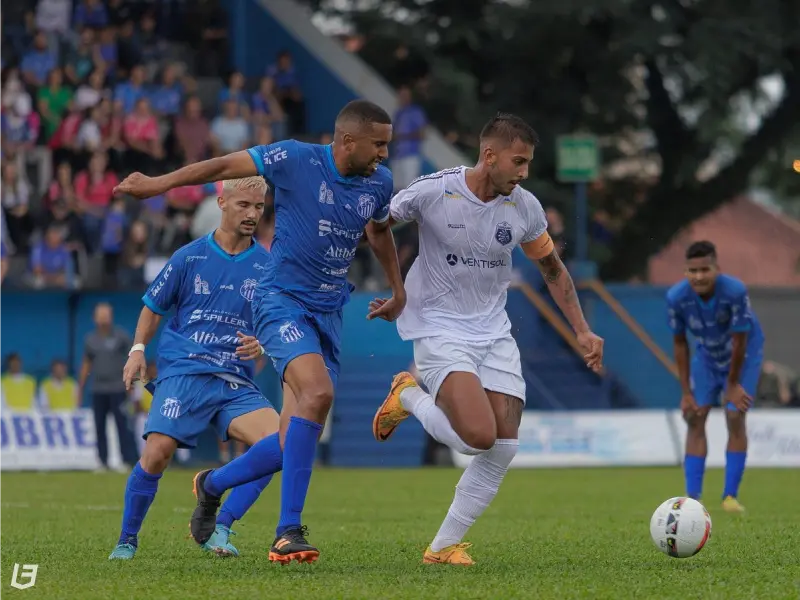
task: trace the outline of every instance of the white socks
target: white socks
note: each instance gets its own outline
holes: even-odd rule
[[[497,493],[510,464],[517,452],[519,442],[515,439],[498,439],[493,447],[472,459],[463,474],[456,487],[455,496],[445,519],[431,545],[432,551],[437,552],[448,546],[461,542],[465,534],[489,505]]]
[[[430,435],[443,444],[462,454],[469,455],[479,454],[485,451],[469,447],[458,435],[454,430],[445,414],[435,403],[434,399],[420,388],[415,385],[404,389],[400,394],[400,399],[403,407],[417,418]]]

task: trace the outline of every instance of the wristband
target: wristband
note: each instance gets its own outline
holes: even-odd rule
[[[145,344],[141,343],[137,343],[132,346],[129,352],[128,356],[132,356],[130,355],[135,352],[140,351],[144,353],[145,349]]]

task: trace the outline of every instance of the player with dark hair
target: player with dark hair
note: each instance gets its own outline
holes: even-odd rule
[[[422,557],[425,563],[473,565],[462,537],[493,500],[517,451],[519,427],[526,394],[519,352],[505,308],[508,287],[512,276],[512,251],[519,245],[530,260],[536,261],[558,306],[573,327],[588,367],[598,372],[602,366],[603,340],[592,332],[583,315],[575,287],[548,234],[546,218],[538,199],[518,184],[527,178],[538,135],[525,121],[513,115],[500,114],[487,123],[481,134],[479,162],[472,168],[460,167],[421,177],[392,199],[390,213],[397,222],[417,221],[419,228],[419,254],[406,278],[408,305],[396,323],[401,338],[414,341],[414,361],[428,392],[423,391],[409,372],[396,375],[388,396],[375,415],[372,432],[378,441],[386,441],[402,421],[413,413],[432,437],[462,454],[474,456],[457,485],[454,500],[436,536]]]
[[[382,108],[363,99],[346,104],[336,119],[333,144],[323,146],[290,140],[250,149],[191,165],[160,177],[150,178],[138,173],[127,178],[115,190],[144,199],[176,187],[261,174],[270,181],[275,189],[275,232],[270,254],[254,303],[257,339],[263,344],[284,384],[280,437],[284,453],[280,520],[268,558],[276,562],[315,561],[320,552],[308,543],[301,517],[316,454],[317,442],[333,399],[338,374],[342,312],[352,288],[345,277],[365,230],[369,243],[385,271],[393,296],[371,302],[369,317],[394,321],[405,306],[405,294],[389,220],[389,203],[393,187],[391,172],[380,164],[387,159],[392,133],[391,119]],[[192,535],[199,544],[205,543],[214,531],[215,515],[223,491],[268,475],[259,457],[261,442],[222,468],[198,473],[195,483],[198,505],[192,517]]]
[[[743,513],[745,509],[738,500],[738,494],[745,467],[747,448],[745,417],[756,391],[763,361],[764,334],[751,308],[746,286],[736,278],[720,273],[715,246],[709,241],[699,241],[690,245],[686,252],[686,278],[671,288],[667,294],[669,326],[674,336],[674,350],[682,391],[680,407],[688,426],[684,467],[687,495],[696,499],[701,498],[707,451],[706,422],[711,407],[720,403],[720,396],[724,399],[728,436],[723,497],[723,508],[728,512]],[[690,349],[686,334],[688,328],[695,341],[695,351],[690,361]]]

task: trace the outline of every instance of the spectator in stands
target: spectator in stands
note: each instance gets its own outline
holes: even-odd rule
[[[268,69],[267,75],[275,81],[276,95],[289,120],[290,135],[305,133],[306,129],[305,118],[305,106],[299,78],[296,71],[291,54],[288,50],[282,50],[277,57],[277,62]]]
[[[18,353],[12,352],[6,357],[5,372],[2,378],[2,391],[4,407],[17,411],[28,411],[33,409],[36,391],[36,382],[33,377],[23,372],[23,363]]]
[[[105,70],[100,69],[100,65],[94,63],[98,62],[99,56],[99,51],[96,47],[96,35],[93,29],[86,28],[81,31],[78,44],[74,49],[70,51],[65,62],[64,67],[66,78],[69,84],[76,86],[84,82],[89,75],[95,70],[100,70],[105,77]]]
[[[107,27],[100,31],[98,41],[95,43],[93,51],[94,57],[94,62],[97,67],[105,69],[106,76],[112,78],[115,76],[118,62],[118,48],[114,27]]]
[[[60,359],[54,359],[51,364],[50,375],[40,382],[37,403],[41,410],[58,411],[73,411],[78,403],[78,389],[77,382],[68,373],[67,363]]]
[[[251,133],[249,123],[240,115],[240,107],[235,100],[228,100],[223,105],[223,113],[212,121],[210,130],[211,136],[211,146],[215,156],[220,156],[245,149],[250,145]]]
[[[395,48],[394,55],[394,62],[392,66],[388,71],[387,76],[390,82],[396,87],[407,86],[413,88],[417,87],[420,82],[424,82],[430,73],[430,67],[425,59],[418,55],[412,52],[406,44],[401,43]]]
[[[77,27],[105,28],[109,23],[108,13],[104,4],[99,0],[79,0],[74,10],[73,25]]]
[[[288,137],[287,131],[286,118],[283,110],[278,99],[275,94],[275,81],[270,77],[262,77],[258,92],[254,93],[252,97],[252,109],[254,116],[254,122],[258,125],[264,125],[269,126],[272,130],[273,139],[280,141]]]
[[[50,184],[43,198],[43,210],[47,213],[53,206],[57,202],[62,202],[67,206],[73,208],[77,206],[77,198],[75,194],[71,167],[68,162],[59,163],[56,173],[56,177]]]
[[[76,274],[82,278],[86,276],[86,264],[85,245],[82,221],[74,211],[74,203],[70,203],[62,198],[56,198],[49,206],[42,220],[42,230],[46,231],[52,228],[58,230],[70,255],[71,261]],[[77,286],[78,281],[76,277],[73,281],[73,286]]]
[[[103,287],[110,288],[116,287],[118,270],[128,224],[128,218],[126,214],[126,206],[124,198],[117,196],[112,201],[109,209],[106,214],[103,226],[101,242],[101,249],[103,253],[104,272],[105,278]]]
[[[22,157],[31,151],[35,146],[40,130],[40,119],[37,113],[33,111],[31,96],[25,90],[23,84],[16,76],[15,71],[12,70],[8,76],[2,90],[2,148],[4,156]],[[21,158],[19,164],[21,169],[25,159]]]
[[[161,75],[161,82],[153,91],[150,96],[151,105],[154,112],[159,118],[170,118],[175,117],[179,114],[181,106],[183,93],[182,86],[178,78],[178,67],[174,64],[168,64],[164,69]]]
[[[63,85],[63,71],[59,68],[55,68],[47,75],[47,85],[39,88],[37,96],[37,105],[43,124],[45,140],[49,140],[57,129],[72,99],[73,91]]]
[[[167,49],[167,43],[156,30],[157,22],[152,11],[148,11],[141,17],[139,38],[141,46],[141,52],[142,62],[146,64],[155,64],[159,63],[164,59]]]
[[[149,255],[148,226],[142,221],[135,221],[131,226],[128,236],[124,244],[119,272],[119,283],[121,287],[126,288],[140,289],[145,285],[144,274],[144,267]]]
[[[74,98],[76,109],[81,111],[92,108],[98,105],[102,99],[108,96],[109,94],[104,85],[105,81],[105,76],[102,71],[97,69],[92,71],[87,80],[78,87],[75,93]]]
[[[137,100],[134,112],[125,117],[123,125],[124,140],[129,147],[125,156],[125,162],[129,170],[151,173],[158,169],[159,163],[164,157],[164,153],[158,124],[155,116],[152,112],[148,98],[142,97]]]
[[[4,282],[8,272],[9,264],[9,251],[6,240],[4,235],[0,240],[0,283]]]
[[[139,458],[128,421],[123,408],[127,400],[127,394],[121,375],[132,341],[129,334],[114,324],[112,307],[107,303],[100,303],[95,306],[94,317],[96,329],[89,333],[84,340],[84,355],[79,378],[79,403],[82,402],[83,395],[89,376],[93,374],[92,403],[96,432],[98,455],[101,470],[108,469],[108,449],[106,431],[106,423],[109,413],[113,414],[116,424],[123,461],[129,465],[134,465]]]
[[[103,108],[99,104],[85,111],[85,116],[79,128],[76,140],[76,147],[79,152],[90,155],[96,152],[104,150],[102,127],[104,121]]]
[[[24,2],[8,2],[2,5],[2,34],[4,58],[6,64],[12,55],[16,61],[21,56],[30,44],[35,26],[29,4]]]
[[[57,55],[48,48],[48,41],[45,33],[40,31],[35,36],[32,49],[26,53],[21,62],[21,70],[23,79],[27,85],[37,89],[45,84],[49,72],[56,68],[58,65]]]
[[[30,262],[33,288],[72,288],[74,271],[69,250],[62,235],[62,231],[59,227],[53,226],[46,230],[44,238],[34,245]]]
[[[138,37],[135,24],[133,20],[127,20],[119,27],[117,40],[118,58],[118,67],[125,72],[129,71],[136,65],[144,62],[141,49],[141,43]]]
[[[211,138],[209,123],[202,113],[202,106],[199,97],[193,96],[188,98],[185,104],[184,113],[176,119],[175,128],[176,149],[180,159],[187,164],[200,161],[206,159],[209,155]]]
[[[48,46],[50,50],[57,54],[61,43],[67,41],[71,32],[72,0],[38,0],[35,17],[35,25],[37,29],[45,33],[48,39]]]
[[[110,24],[119,27],[134,17],[133,6],[130,0],[108,0],[107,4],[108,14]]]
[[[75,181],[75,193],[79,203],[79,211],[82,215],[83,225],[86,232],[89,252],[94,252],[99,245],[106,212],[113,196],[113,189],[119,181],[115,173],[107,169],[107,158],[105,153],[98,152],[93,154],[87,170],[77,174]]]
[[[19,171],[17,163],[7,160],[2,163],[2,204],[9,235],[14,246],[18,252],[27,253],[29,246],[29,238],[33,230],[33,220],[30,210],[30,200],[31,192],[29,184]]]
[[[422,144],[427,126],[427,118],[423,109],[413,102],[411,88],[404,86],[398,89],[397,94],[399,107],[394,116],[393,122],[392,149],[390,153],[392,170],[395,189],[400,190],[405,188],[420,175],[422,166]]]
[[[68,106],[66,115],[62,120],[58,128],[54,134],[50,139],[48,145],[53,153],[53,161],[56,165],[62,162],[69,162],[76,171],[82,169],[86,163],[85,159],[80,153],[77,143],[80,127],[83,117],[82,112],[78,110],[74,102]]]
[[[146,72],[144,66],[140,64],[133,67],[130,74],[130,79],[121,83],[116,86],[114,94],[114,100],[121,102],[125,114],[132,113],[138,101],[146,96],[145,84],[146,78]]]
[[[231,100],[236,102],[239,105],[240,113],[246,115],[249,108],[244,89],[245,85],[245,77],[241,72],[235,71],[230,76],[228,80],[228,86],[221,89],[218,95],[218,109],[222,109],[227,101]]]
[[[569,249],[567,246],[564,220],[562,214],[555,207],[551,207],[545,210],[548,226],[548,232],[560,257],[565,260],[569,257]]]
[[[101,116],[102,116],[101,125],[101,131],[103,142],[103,148],[107,149],[109,164],[113,170],[119,172],[123,170],[124,161],[123,158],[127,149],[124,139],[124,117],[121,104],[105,99],[100,102]]]
[[[191,3],[184,18],[186,22],[185,27],[187,40],[195,51],[195,71],[198,76],[220,76],[222,70],[229,66],[228,14],[221,4],[220,0],[198,0]]]

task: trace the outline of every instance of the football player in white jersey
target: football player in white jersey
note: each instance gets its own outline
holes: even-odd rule
[[[592,332],[583,315],[575,287],[548,234],[545,214],[537,198],[517,184],[527,178],[537,139],[535,131],[521,118],[501,113],[485,125],[480,137],[480,160],[474,168],[458,167],[419,178],[392,199],[390,211],[394,221],[416,221],[419,226],[419,254],[406,278],[407,306],[397,322],[400,337],[413,341],[416,366],[428,392],[423,391],[408,372],[395,376],[390,393],[374,417],[373,432],[378,441],[386,441],[402,421],[413,413],[432,437],[461,453],[474,456],[457,485],[454,500],[437,535],[423,554],[423,563],[475,564],[462,540],[467,531],[494,498],[518,447],[518,432],[526,394],[519,353],[505,309],[507,291],[512,275],[511,256],[514,248],[520,245],[528,258],[537,263],[556,302],[575,331],[588,367],[598,372],[602,366],[603,340]]]

